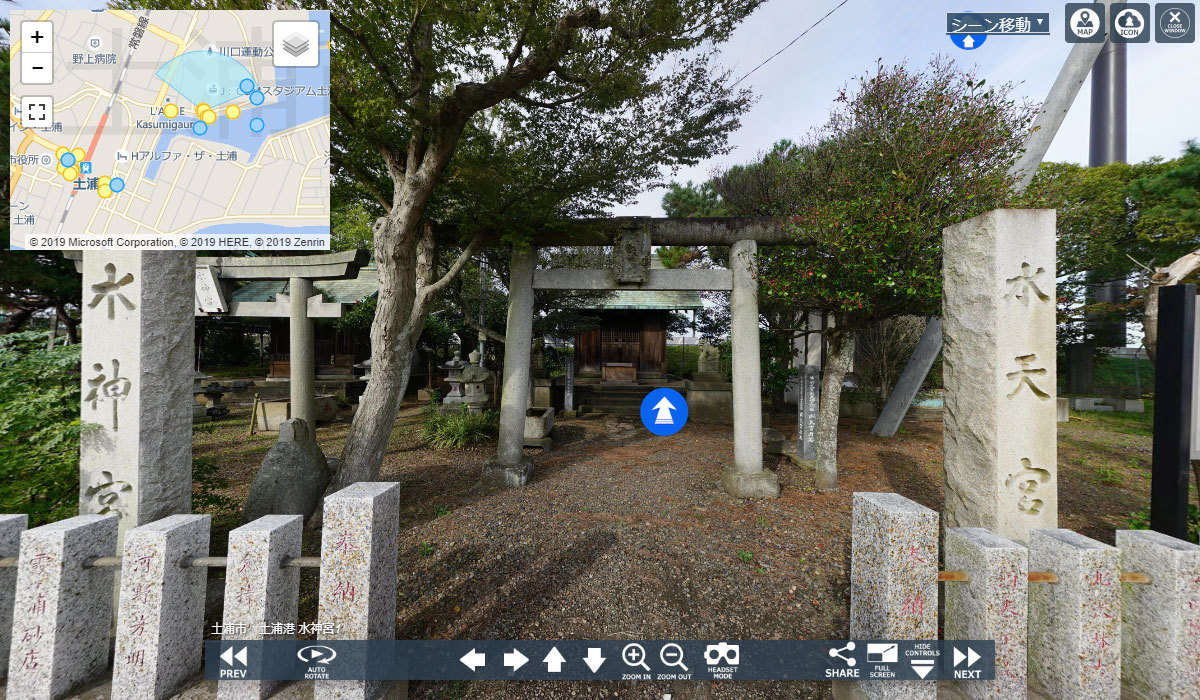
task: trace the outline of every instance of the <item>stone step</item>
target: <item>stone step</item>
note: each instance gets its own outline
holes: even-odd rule
[[[618,415],[631,416],[636,416],[640,415],[640,406],[619,406],[597,405],[582,405],[579,410],[580,414]]]

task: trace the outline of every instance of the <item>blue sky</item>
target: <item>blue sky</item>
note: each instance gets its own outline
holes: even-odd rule
[[[680,171],[673,180],[706,181],[714,168],[750,161],[780,138],[797,138],[823,121],[839,88],[853,77],[871,69],[878,58],[889,64],[905,60],[918,67],[938,53],[947,54],[963,66],[978,66],[979,74],[991,83],[1018,82],[1015,94],[1041,103],[1072,46],[1063,39],[1063,3],[997,1],[964,5],[927,1],[904,3],[880,0],[850,0],[823,23],[746,80],[759,98],[731,138],[732,152]],[[1128,46],[1128,160],[1139,161],[1154,156],[1177,157],[1187,139],[1200,136],[1200,44],[1148,44]],[[778,50],[840,2],[836,0],[771,0],[740,26],[722,52],[724,63],[739,77]],[[945,12],[965,10],[1050,12],[1051,35],[1034,37],[989,37],[981,47],[968,52],[957,48],[945,34]],[[1047,156],[1048,160],[1087,162],[1090,82],[1084,84]],[[637,201],[614,209],[617,215],[661,215],[662,189],[643,193]]]

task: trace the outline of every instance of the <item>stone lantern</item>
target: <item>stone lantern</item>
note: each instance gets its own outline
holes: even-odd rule
[[[442,406],[457,410],[457,405],[462,403],[463,399],[461,374],[466,364],[461,358],[461,350],[456,350],[452,359],[442,365],[441,369],[447,370],[446,382],[452,387],[442,401]]]
[[[481,356],[477,349],[469,355],[470,365],[461,371],[460,377],[463,387],[463,394],[462,403],[466,404],[472,413],[481,413],[491,400],[487,390],[487,382],[493,378],[493,373],[479,365]]]

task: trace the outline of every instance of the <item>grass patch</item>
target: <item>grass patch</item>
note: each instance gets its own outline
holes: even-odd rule
[[[441,449],[462,448],[470,445],[492,441],[498,436],[499,413],[495,411],[485,411],[481,413],[472,413],[463,405],[458,412],[445,412],[438,410],[435,404],[431,403],[425,409],[422,430],[422,439],[430,446]]]
[[[1071,423],[1077,423],[1086,430],[1092,430],[1121,433],[1142,436],[1153,436],[1154,404],[1153,400],[1145,400],[1145,413],[1078,411],[1070,410]]]

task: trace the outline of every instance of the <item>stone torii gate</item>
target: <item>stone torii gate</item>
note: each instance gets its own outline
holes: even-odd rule
[[[483,484],[497,486],[525,485],[532,473],[532,461],[522,453],[525,416],[529,395],[534,289],[551,289],[689,291],[731,291],[731,337],[733,352],[733,410],[734,460],[721,474],[722,489],[737,497],[777,497],[780,491],[776,474],[763,468],[758,291],[753,270],[758,244],[803,244],[768,218],[730,218],[676,219],[630,217],[574,222],[538,241],[544,245],[614,245],[613,269],[535,269],[536,249],[513,250],[510,272],[503,389],[498,455],[483,466]],[[651,245],[730,245],[730,270],[700,269],[650,270]]]
[[[369,263],[370,255],[367,250],[360,249],[330,254],[274,257],[228,257],[196,258],[197,300],[196,316],[282,317],[289,319],[289,346],[290,358],[289,389],[291,417],[304,419],[310,428],[315,426],[315,381],[314,318],[337,318],[343,314],[343,304],[324,302],[320,294],[313,294],[313,281],[318,280],[351,279],[357,277],[359,269]],[[289,295],[278,294],[274,302],[234,302],[227,304],[223,281],[262,280],[277,280],[288,279]]]

